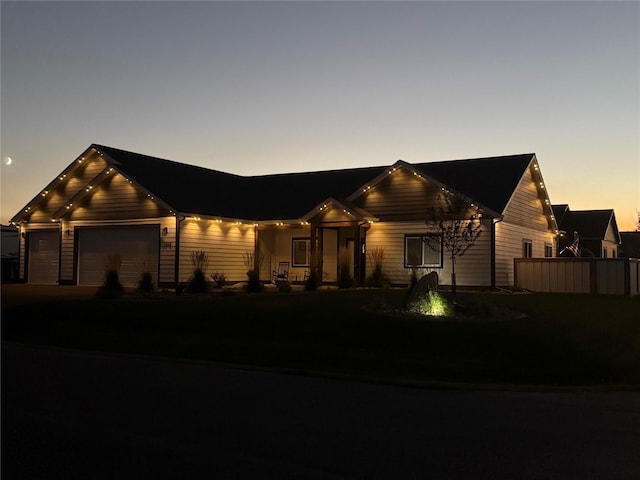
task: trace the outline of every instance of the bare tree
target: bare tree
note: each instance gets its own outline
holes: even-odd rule
[[[437,239],[428,235],[424,237],[425,243],[435,251],[443,250],[451,260],[452,270],[451,276],[452,288],[452,294],[456,295],[456,278],[455,269],[456,259],[463,256],[475,243],[482,232],[480,216],[473,205],[463,199],[443,190],[439,197],[439,207],[430,207],[427,212],[427,218],[426,223],[429,233],[439,232]]]

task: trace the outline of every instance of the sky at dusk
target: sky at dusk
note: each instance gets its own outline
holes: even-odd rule
[[[640,2],[29,2],[1,1],[1,211],[3,225],[92,142],[242,175],[307,171],[393,164],[398,158],[412,163],[536,152],[552,203],[568,203],[573,210],[614,208],[620,230],[633,230],[635,213],[640,207]]]

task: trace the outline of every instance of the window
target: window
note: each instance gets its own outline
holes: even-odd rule
[[[421,267],[431,267],[442,268],[442,239],[441,235],[434,234],[432,235],[405,235],[405,267],[410,267],[414,266]]]
[[[548,244],[545,244],[544,249],[544,256],[548,258],[553,256],[553,250],[552,245]]]
[[[292,238],[292,267],[305,267],[310,265],[310,238]]]
[[[617,258],[617,252],[615,248],[613,249],[612,250],[612,258]]]
[[[523,239],[523,252],[522,254],[524,258],[532,258],[533,256],[533,240]]]
[[[602,256],[603,258],[607,258],[608,256],[608,251],[607,247],[603,247]]]

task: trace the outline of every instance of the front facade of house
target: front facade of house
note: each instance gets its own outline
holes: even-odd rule
[[[482,233],[475,245],[456,261],[457,285],[489,287],[513,285],[513,257],[555,255],[557,229],[535,154],[415,164],[399,161],[390,166],[252,177],[242,177],[93,144],[39,193],[12,220],[20,232],[19,279],[33,284],[101,285],[109,263],[118,262],[123,285],[135,285],[144,271],[151,272],[156,285],[172,287],[188,280],[193,271],[192,254],[201,251],[208,253],[207,276],[215,272],[223,273],[230,282],[246,281],[246,271],[258,266],[262,281],[269,281],[280,262],[289,262],[289,280],[302,281],[312,269],[324,283],[337,282],[339,251],[346,251],[352,276],[361,283],[371,270],[371,253],[383,252],[382,269],[395,285],[407,285],[413,264],[422,272],[437,271],[442,285],[450,282],[451,260],[437,243],[438,231],[428,231],[424,216],[428,208],[441,206],[443,195],[452,195],[467,201],[469,214],[481,222]],[[436,247],[427,247],[426,237],[436,237]]]

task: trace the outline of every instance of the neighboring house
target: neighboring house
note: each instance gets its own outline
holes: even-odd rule
[[[92,145],[43,189],[11,220],[20,228],[20,279],[32,283],[95,285],[102,284],[107,256],[117,254],[121,259],[121,281],[126,285],[134,285],[144,269],[151,272],[157,285],[170,286],[187,281],[192,271],[191,253],[204,250],[209,256],[208,274],[221,271],[230,281],[246,281],[248,253],[260,260],[260,280],[268,281],[280,261],[290,262],[290,280],[302,280],[306,272],[317,267],[323,282],[336,282],[338,250],[346,247],[351,253],[351,269],[356,279],[363,282],[369,268],[367,252],[375,248],[384,250],[383,270],[394,284],[407,285],[411,274],[408,251],[424,270],[436,270],[445,286],[450,280],[451,263],[445,252],[429,250],[422,238],[438,232],[428,232],[425,223],[427,207],[441,205],[443,195],[455,195],[468,201],[469,213],[481,218],[483,232],[475,246],[455,262],[458,286],[512,286],[514,257],[554,255],[557,228],[535,154],[413,164],[400,160],[389,166],[245,177],[147,156],[100,145]]]
[[[627,232],[620,232],[620,235],[622,243],[619,253],[619,256],[629,258],[640,258],[640,231],[629,231]]]
[[[19,242],[19,236],[18,229],[13,225],[1,225],[1,260],[2,282],[14,282],[18,280]]]
[[[571,210],[567,204],[553,205],[553,210],[560,232],[559,238],[558,253],[565,252],[560,256],[576,256],[567,248],[577,237],[577,243],[579,250],[579,256],[588,257],[617,258],[621,240],[613,209],[597,210]]]

